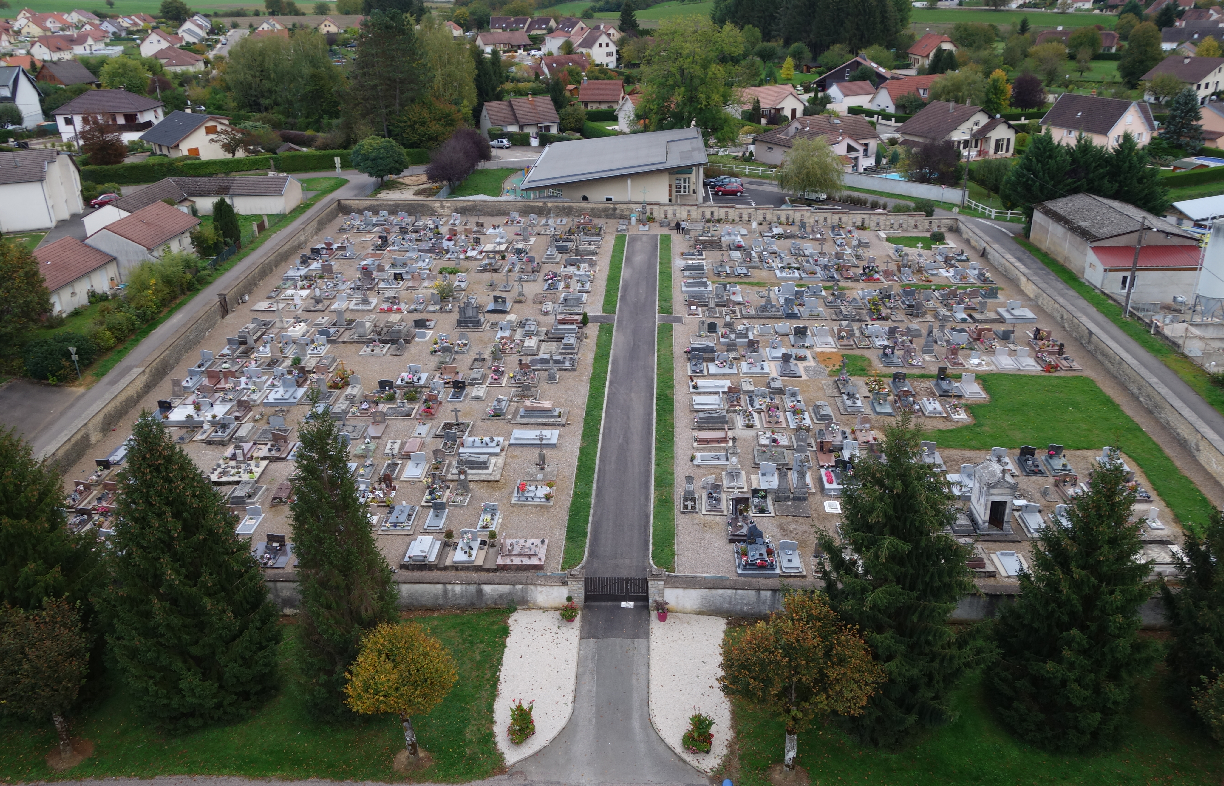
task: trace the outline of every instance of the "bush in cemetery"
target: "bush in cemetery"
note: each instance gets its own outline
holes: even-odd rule
[[[884,669],[874,661],[869,646],[853,626],[842,623],[821,592],[787,592],[783,599],[783,611],[753,625],[740,636],[724,645],[720,686],[729,695],[767,708],[785,722],[784,768],[792,770],[797,752],[797,735],[818,721],[824,724],[832,714],[846,717],[861,716],[886,677]]]
[[[1219,678],[1224,672],[1224,512],[1218,511],[1201,536],[1187,529],[1182,554],[1177,560],[1181,575],[1180,590],[1174,591],[1161,578],[1161,593],[1172,632],[1166,655],[1171,687],[1179,703],[1186,708],[1193,706],[1218,741],[1224,742],[1224,682]]]
[[[857,627],[885,671],[886,682],[872,695],[863,714],[845,720],[859,737],[879,746],[896,746],[923,728],[942,723],[952,716],[947,696],[978,653],[971,632],[955,633],[946,619],[962,596],[973,589],[966,563],[970,551],[946,534],[953,498],[945,478],[919,460],[921,432],[905,414],[886,430],[881,457],[856,462],[853,482],[844,490],[842,533],[849,552],[827,535],[820,536],[820,548],[825,552],[821,572],[831,607],[845,623]]]
[[[534,735],[536,730],[533,717],[533,701],[525,705],[521,700],[516,700],[511,706],[511,720],[507,732],[509,740],[518,746]]]
[[[364,632],[396,618],[396,594],[389,567],[376,546],[368,525],[367,508],[359,499],[355,481],[347,466],[347,451],[330,416],[311,412],[299,431],[298,476],[294,483],[295,498],[291,504],[301,595],[301,608],[298,629],[301,635],[300,666],[311,703],[319,713],[335,717],[345,712],[346,672],[357,656]]]
[[[29,333],[51,309],[50,295],[38,267],[38,262],[24,243],[0,236],[0,355],[14,355],[19,351]]]
[[[241,230],[237,215],[232,206],[223,196],[213,203],[213,225],[218,231],[224,246],[239,244],[241,240]]]
[[[76,702],[89,670],[89,638],[83,630],[80,616],[73,604],[65,599],[48,599],[40,610],[24,610],[11,606],[0,606],[0,713],[52,723],[57,731],[61,762],[73,755],[66,716]]]
[[[399,715],[403,728],[407,754],[414,759],[420,754],[410,716],[427,714],[445,698],[457,680],[457,670],[452,656],[439,640],[429,634],[418,623],[383,623],[362,637],[360,652],[346,676],[345,694],[348,705],[353,711],[362,714],[394,713]]]
[[[172,442],[157,417],[146,410],[135,424],[127,469],[120,473],[113,552],[109,559],[112,583],[101,593],[101,605],[109,625],[108,639],[111,655],[140,712],[171,730],[182,730],[241,719],[269,696],[276,686],[277,652],[281,637],[276,607],[270,602],[262,575],[249,550],[249,543],[235,534],[236,521],[222,498],[182,448]]]
[[[1151,595],[1148,563],[1135,560],[1142,550],[1138,525],[1129,521],[1137,494],[1126,483],[1126,471],[1119,459],[1095,470],[1086,493],[1076,498],[1067,513],[1068,527],[1048,527],[1033,551],[1031,568],[1020,575],[1020,596],[997,615],[993,630],[1000,660],[987,681],[996,711],[1016,736],[1047,749],[1073,753],[1114,744],[1133,704],[1137,680],[1147,671],[1156,656],[1151,642],[1139,639],[1138,607]]]
[[[72,361],[69,347],[76,347],[79,365],[85,367],[97,357],[98,351],[96,343],[88,336],[74,332],[65,332],[29,341],[22,349],[25,374],[30,378],[55,383],[76,379],[76,369]]]
[[[356,144],[351,153],[351,162],[354,168],[366,175],[378,178],[380,183],[388,176],[398,175],[409,166],[407,157],[402,146],[394,140],[378,137],[369,137]]]

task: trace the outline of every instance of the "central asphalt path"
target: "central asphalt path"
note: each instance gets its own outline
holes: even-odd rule
[[[510,772],[532,780],[578,784],[705,784],[707,779],[664,744],[650,722],[648,713],[649,613],[642,603],[629,610],[614,604],[584,604],[574,711],[562,733],[540,752],[516,765]],[[645,577],[649,564],[653,477],[653,430],[657,296],[658,236],[642,234],[628,236],[617,311],[585,567],[586,576]]]

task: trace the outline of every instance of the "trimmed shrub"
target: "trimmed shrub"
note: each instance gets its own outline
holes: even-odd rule
[[[68,347],[76,347],[79,363],[83,368],[96,358],[98,351],[97,346],[91,338],[83,334],[72,332],[65,332],[31,341],[23,348],[24,361],[26,374],[31,378],[45,381],[56,382],[75,378],[76,372]]]

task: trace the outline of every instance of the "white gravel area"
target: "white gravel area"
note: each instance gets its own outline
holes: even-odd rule
[[[506,643],[494,711],[495,738],[508,766],[528,757],[541,749],[559,734],[571,715],[576,687],[580,626],[578,621],[564,622],[557,611],[518,610],[509,619],[510,633]],[[520,699],[526,704],[534,701],[533,717],[536,728],[536,733],[521,745],[511,743],[508,736],[511,703]]]
[[[720,675],[721,650],[726,624],[724,618],[702,615],[669,613],[665,623],[652,618],[650,629],[650,715],[652,723],[666,744],[678,753],[686,762],[705,773],[713,771],[727,753],[731,730],[730,704],[717,683]],[[707,754],[693,754],[684,749],[681,740],[688,727],[689,717],[699,711],[714,718],[712,749]]]

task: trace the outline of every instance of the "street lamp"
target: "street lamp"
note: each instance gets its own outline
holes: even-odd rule
[[[78,380],[80,380],[81,376],[79,368],[79,365],[76,347],[68,347],[72,359],[78,376]]]

